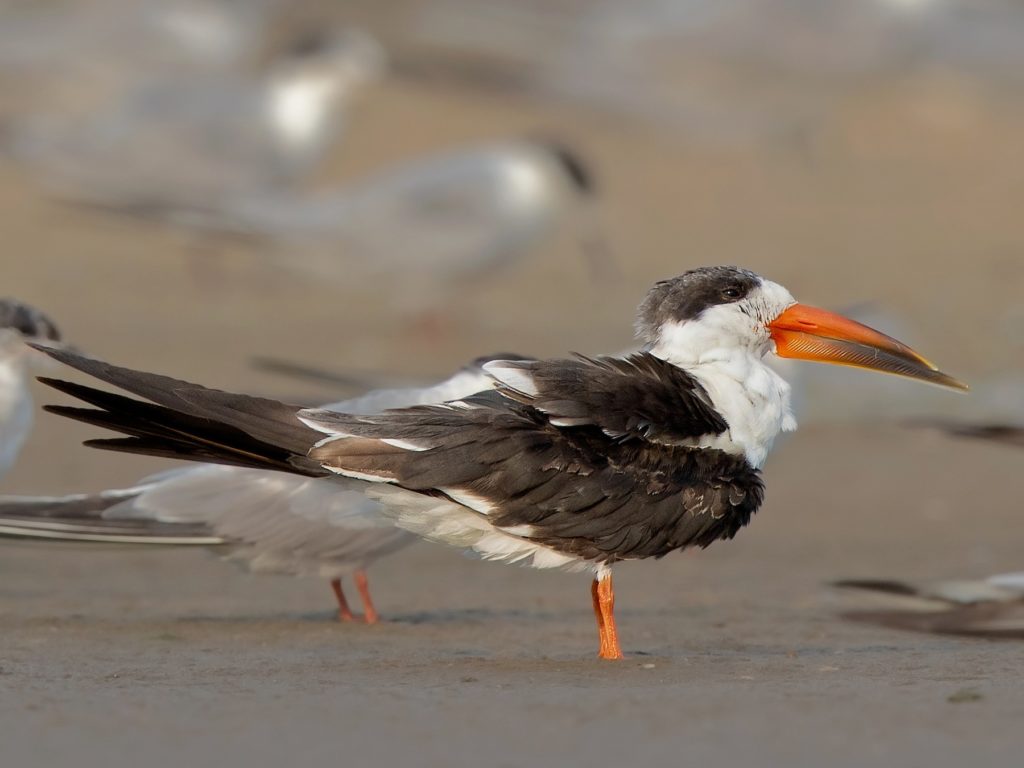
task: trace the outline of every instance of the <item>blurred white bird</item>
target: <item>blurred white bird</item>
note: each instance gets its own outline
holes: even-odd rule
[[[845,580],[834,583],[837,587],[860,590],[870,593],[887,605],[882,608],[859,609],[845,612],[844,617],[852,620],[912,631],[991,638],[1024,639],[1024,572],[1011,572],[975,580],[956,580],[922,583],[882,580]]]
[[[588,249],[600,248],[592,218],[596,183],[592,171],[576,151],[561,142],[518,139],[438,153],[327,192],[300,196],[277,192],[247,194],[228,201],[211,219],[212,226],[255,237],[278,246],[277,259],[291,267],[325,275],[386,274],[395,283],[415,279],[420,290],[425,277],[439,283],[463,276],[480,274],[526,252],[563,222],[574,222]],[[590,257],[603,258],[598,251],[590,250]]]
[[[919,583],[895,580],[867,579],[848,579],[835,582],[835,586],[871,592],[897,604],[896,608],[851,611],[846,614],[847,618],[899,628],[943,634],[1024,639],[1024,571],[998,574],[982,579],[961,579]],[[986,440],[1018,448],[1024,448],[1024,427],[1000,424],[976,425],[937,421],[922,421],[922,425],[936,427],[956,436]]]
[[[329,480],[298,477],[281,473],[210,464],[172,470],[146,479],[129,488],[58,497],[0,496],[0,536],[73,541],[206,546],[225,552],[228,559],[242,563],[254,571],[307,575],[329,579],[338,603],[339,620],[348,621],[354,618],[341,585],[341,578],[352,575],[362,599],[366,623],[376,623],[378,616],[369,593],[365,570],[371,563],[416,541],[417,537],[394,526],[378,512],[379,504],[356,492],[340,494]],[[476,359],[449,378],[433,386],[379,390],[325,407],[349,413],[376,413],[383,409],[446,402],[493,388],[493,379],[485,375],[481,366],[495,356]]]
[[[193,77],[145,82],[115,104],[88,117],[38,116],[12,126],[12,155],[42,177],[43,184],[58,197],[131,212],[169,214],[194,207],[222,205],[238,194],[259,194],[272,189],[293,188],[312,171],[340,135],[347,108],[361,88],[383,72],[385,55],[379,45],[361,30],[346,29],[302,39],[273,64],[263,80],[228,74],[200,79]]]
[[[12,467],[31,429],[33,418],[33,403],[29,385],[29,378],[34,368],[48,365],[47,358],[26,345],[25,340],[46,343],[59,342],[62,337],[51,319],[38,310],[16,299],[0,299],[0,478]]]

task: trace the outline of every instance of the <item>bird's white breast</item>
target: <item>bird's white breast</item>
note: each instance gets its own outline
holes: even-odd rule
[[[19,355],[14,355],[9,359],[0,359],[0,475],[4,474],[13,464],[22,445],[30,430],[32,421],[32,402],[23,361]]]
[[[761,468],[779,431],[790,431],[796,428],[796,422],[791,410],[789,385],[759,358],[745,350],[732,350],[721,358],[687,369],[705,388],[715,408],[729,425],[728,431],[722,435],[709,437],[701,442],[701,447],[711,447],[743,455],[754,468]]]
[[[276,83],[269,92],[267,106],[269,120],[279,140],[287,150],[302,151],[320,140],[326,128],[333,98],[339,87],[339,82],[327,76],[308,75],[304,77],[291,79]]]

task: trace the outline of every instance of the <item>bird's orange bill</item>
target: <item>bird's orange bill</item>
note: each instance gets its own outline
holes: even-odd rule
[[[794,304],[768,325],[779,357],[824,362],[880,371],[917,379],[952,388],[966,390],[967,385],[940,371],[929,361],[902,343],[863,324],[824,310],[800,304]]]

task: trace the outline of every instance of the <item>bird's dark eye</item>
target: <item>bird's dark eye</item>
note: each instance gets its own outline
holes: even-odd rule
[[[733,286],[722,289],[722,297],[728,300],[736,300],[742,297],[742,292],[740,288]]]

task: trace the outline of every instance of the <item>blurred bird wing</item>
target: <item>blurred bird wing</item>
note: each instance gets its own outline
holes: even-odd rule
[[[382,513],[380,504],[366,496],[355,482],[350,489],[333,479],[305,478],[281,473],[211,465],[206,465],[171,475],[151,485],[138,495],[110,508],[103,514],[106,519],[145,519],[166,523],[203,524],[211,534],[234,546],[233,558],[247,561],[252,569],[337,575],[365,565],[416,540],[414,536],[395,527]]]
[[[372,391],[364,395],[323,406],[326,410],[355,414],[373,414],[385,410],[421,405],[436,404],[463,399],[479,392],[493,389],[495,385],[494,379],[486,373],[480,365],[472,364],[460,370],[449,378],[436,384],[423,387],[411,387],[380,389]]]

